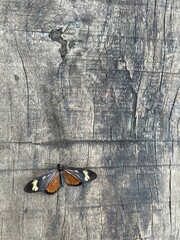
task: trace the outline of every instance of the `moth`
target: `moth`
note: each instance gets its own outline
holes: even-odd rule
[[[94,172],[90,170],[82,168],[76,168],[63,166],[59,164],[58,164],[56,168],[48,171],[44,174],[36,178],[25,185],[24,190],[24,191],[29,193],[38,192],[44,192],[48,194],[53,194],[59,190],[62,185],[62,188],[66,182],[67,185],[74,186],[78,186],[85,183],[93,180],[97,178],[97,174]]]

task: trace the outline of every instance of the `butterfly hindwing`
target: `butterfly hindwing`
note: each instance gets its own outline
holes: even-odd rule
[[[56,192],[60,187],[60,176],[59,179],[59,183],[57,180],[57,174],[59,177],[59,172],[55,169],[53,169],[33,180],[26,184],[25,188],[24,186],[24,191],[27,192],[31,193],[36,192],[41,192],[46,191],[48,193],[49,193],[48,191],[49,190],[52,193]],[[55,187],[56,191],[53,192],[52,190],[53,186]],[[53,182],[55,181],[56,183]],[[47,187],[48,189],[47,191]]]
[[[75,175],[76,171],[75,173],[76,170],[70,171],[72,170],[67,169],[69,170],[64,170],[63,173],[63,178],[67,185],[71,185],[76,186],[81,185],[81,181],[78,177],[78,176]]]
[[[90,170],[78,168],[77,169],[75,168],[66,168],[68,169],[64,169],[63,174],[64,182],[65,180],[66,184],[76,186],[81,185],[82,183],[94,180],[97,176],[96,173]]]

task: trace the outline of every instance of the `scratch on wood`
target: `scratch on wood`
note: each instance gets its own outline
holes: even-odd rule
[[[151,204],[151,232],[153,239],[154,237],[154,222],[153,215],[154,217],[153,212],[154,214],[153,208],[153,204]]]
[[[172,198],[171,200],[172,196],[171,197],[172,189],[172,168],[171,170],[172,165],[171,158],[169,160],[169,209],[170,223],[172,229]],[[171,147],[172,151],[172,157],[173,159],[173,154],[174,150],[173,141],[172,142],[172,149]]]
[[[20,58],[22,65],[25,77],[26,82],[27,98],[27,133],[29,137],[31,134],[30,118],[29,107],[30,109],[29,96],[29,85],[27,73],[23,59],[21,54],[19,50],[19,48],[16,37],[15,36],[15,40],[18,54]]]
[[[12,184],[12,192],[14,193],[15,192],[14,185],[15,185],[14,182],[14,173],[15,173],[14,169],[15,161],[13,157],[13,167],[12,172],[13,176],[11,177],[13,177]]]
[[[170,112],[168,121],[169,120],[170,122],[171,119],[173,110],[176,102],[179,90],[180,87],[178,87],[178,88],[173,101],[172,106]]]
[[[179,136],[179,128],[180,118],[179,116],[177,123],[177,136]]]
[[[86,226],[86,239],[89,240],[88,234],[89,236],[87,224]]]
[[[4,237],[3,236],[3,219],[2,217],[1,224],[1,237]],[[1,238],[1,239],[2,239],[3,238]]]
[[[179,239],[179,229],[178,229],[176,237],[176,239]]]
[[[133,95],[134,99],[133,100],[133,111],[132,116],[133,126],[133,130],[134,138],[136,139],[137,138],[136,133],[137,135],[136,130],[136,119],[137,121],[136,117],[137,105],[137,94],[135,90],[134,90],[132,86],[131,87],[131,91]]]
[[[169,171],[169,212],[170,224],[172,228],[172,208],[171,193],[172,183],[171,168],[171,164],[170,162]]]
[[[3,23],[5,25],[7,21],[8,17],[8,13],[10,5],[10,0],[9,0],[5,11],[5,17]]]
[[[108,35],[105,29],[108,28],[108,24],[107,24],[111,15],[111,11],[110,4],[111,6],[111,1],[108,1],[108,4],[106,8],[107,8],[106,15],[104,17],[105,20],[102,27],[101,34],[99,35],[100,37],[104,36],[108,36]],[[100,42],[100,41],[101,40],[97,41]]]
[[[100,216],[101,228],[100,235],[100,239],[103,239],[103,227],[102,214],[102,206],[100,206]]]
[[[179,90],[179,86],[178,88],[175,95],[172,105],[169,115],[168,122],[168,137],[170,137],[170,136],[171,131],[170,133],[171,128],[170,126],[171,120],[171,119],[174,107],[175,107],[176,102]],[[178,127],[177,128],[178,130]]]
[[[95,103],[95,95],[93,98],[93,114],[92,127],[92,138],[96,137],[94,136],[95,134],[95,110],[96,112]]]
[[[59,193],[57,194],[56,207],[56,216],[59,210],[58,208],[59,204]]]
[[[64,240],[65,238],[65,233],[64,229],[66,220],[66,206],[65,208],[65,212],[63,221],[61,231],[62,229],[62,238],[60,239]]]
[[[23,205],[23,211],[22,215],[21,228],[22,233],[21,234],[23,240],[24,238],[24,216],[27,212],[28,211],[26,207],[26,209],[24,209],[24,204]],[[22,202],[24,203],[24,201]]]
[[[12,136],[12,118],[13,120],[12,115],[13,115],[12,112],[12,98],[11,91],[9,85],[8,86],[9,100],[10,115],[10,123],[11,121],[10,128],[10,140]]]
[[[165,46],[166,48],[166,18],[167,4],[167,0],[166,0],[165,7],[165,9],[163,21],[163,43],[164,41],[163,51],[162,66],[161,76],[160,77],[159,92],[161,91],[162,83],[163,82],[164,70],[165,65],[163,64],[165,63],[166,51]]]

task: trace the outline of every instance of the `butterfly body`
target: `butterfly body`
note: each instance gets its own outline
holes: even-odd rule
[[[49,171],[35,179],[26,184],[25,188],[24,186],[24,191],[27,192],[31,193],[36,192],[44,192],[50,194],[52,194],[58,191],[61,186],[62,188],[65,184],[72,186],[78,186],[86,182],[92,181],[93,180],[97,177],[96,173],[90,170],[81,168],[77,168],[61,166],[62,165],[58,164],[57,168],[49,170]]]

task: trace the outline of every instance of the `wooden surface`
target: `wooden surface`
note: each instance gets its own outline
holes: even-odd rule
[[[0,240],[77,240],[132,240],[136,239],[140,240],[176,240],[180,239],[180,150],[179,146],[180,98],[179,92],[180,78],[180,31],[179,27],[180,11],[180,0],[174,0],[125,0],[37,0],[1,0],[0,7],[0,151]],[[82,187],[64,187],[56,194],[50,196],[42,193],[28,194],[23,192],[24,184],[61,161],[66,156],[62,163],[77,167],[88,167],[98,173],[98,179]]]

